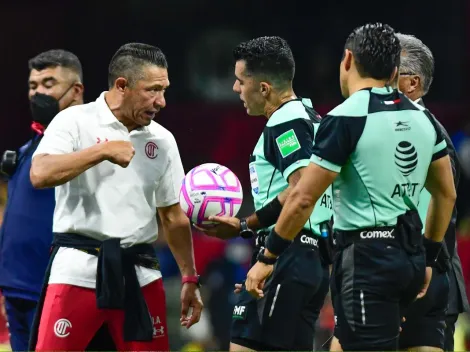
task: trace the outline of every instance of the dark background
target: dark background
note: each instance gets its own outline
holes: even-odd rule
[[[466,0],[393,2],[389,1],[302,1],[292,0],[283,2],[255,0],[178,0],[156,1],[152,0],[80,1],[1,1],[0,8],[0,59],[3,81],[0,89],[2,106],[0,113],[0,150],[21,145],[29,136],[30,118],[27,99],[28,60],[40,52],[53,48],[63,48],[74,52],[83,64],[86,102],[93,100],[107,87],[107,64],[120,45],[134,40],[159,46],[168,56],[171,87],[167,95],[168,107],[159,118],[159,122],[170,127],[177,138],[182,121],[190,129],[192,124],[207,122],[190,114],[206,107],[233,105],[244,121],[243,112],[233,93],[232,101],[209,99],[211,83],[206,76],[225,77],[227,84],[219,87],[219,91],[226,90],[225,95],[231,95],[233,64],[231,60],[231,49],[241,40],[263,35],[279,35],[288,40],[292,47],[297,63],[295,89],[298,95],[311,97],[316,107],[325,105],[325,110],[342,101],[338,87],[338,67],[345,39],[352,29],[369,21],[382,21],[388,23],[398,31],[415,35],[424,41],[434,53],[436,61],[435,80],[426,101],[429,106],[439,105],[440,119],[451,129],[457,129],[468,112],[465,84],[468,76],[469,42],[468,36],[470,25],[466,25],[470,11]],[[192,83],[199,71],[201,77],[199,86]],[[184,116],[178,116],[174,112],[188,109]],[[188,144],[202,141],[187,140]],[[457,119],[456,112],[462,113]],[[255,142],[246,140],[251,145]]]

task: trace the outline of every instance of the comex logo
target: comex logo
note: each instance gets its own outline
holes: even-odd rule
[[[317,247],[318,247],[318,240],[313,238],[306,235],[302,235],[300,239],[301,243],[311,245]]]
[[[394,229],[387,231],[386,230],[382,231],[374,230],[376,231],[363,231],[359,234],[362,239],[393,239],[396,237],[393,235]]]
[[[70,330],[72,327],[72,325],[70,321],[66,319],[59,319],[54,325],[54,332],[56,336],[60,338],[64,338],[70,335]]]
[[[414,146],[410,143],[406,141],[402,141],[397,145],[395,153],[395,163],[400,171],[404,176],[408,176],[416,169],[418,162],[418,155],[416,150]]]

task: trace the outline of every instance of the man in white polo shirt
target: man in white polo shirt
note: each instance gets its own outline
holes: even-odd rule
[[[31,338],[30,347],[38,351],[53,350],[83,350],[101,326],[106,324],[118,350],[168,350],[165,299],[161,275],[151,244],[156,239],[157,231],[156,208],[170,247],[183,275],[181,325],[188,328],[199,320],[202,308],[194,262],[190,223],[179,205],[179,191],[184,172],[176,142],[172,134],[153,120],[160,109],[166,106],[164,94],[169,85],[166,58],[160,49],[146,44],[132,43],[121,47],[111,59],[108,76],[109,92],[103,92],[95,102],[70,108],[58,114],[49,126],[33,158],[30,177],[35,188],[56,187],[56,205],[53,223],[54,245],[42,302],[42,313]]]

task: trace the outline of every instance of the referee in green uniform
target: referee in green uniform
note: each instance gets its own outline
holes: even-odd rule
[[[323,118],[316,136],[311,161],[295,188],[290,193],[275,227],[266,240],[265,256],[275,259],[287,249],[310,214],[314,205],[327,187],[333,183],[334,205],[334,228],[338,250],[333,266],[331,287],[336,320],[335,333],[345,351],[397,350],[401,312],[417,297],[424,296],[432,272],[430,267],[439,262],[443,238],[450,220],[456,196],[450,161],[441,131],[428,111],[412,102],[398,91],[387,86],[397,73],[400,60],[401,47],[392,27],[378,23],[365,25],[354,30],[347,39],[340,67],[341,90],[346,100]],[[262,282],[272,271],[272,266],[259,261],[247,274],[246,289],[254,295],[260,297]],[[429,191],[432,198],[427,217],[425,252],[421,232],[422,226],[416,207],[423,186]]]
[[[204,231],[220,238],[251,237],[256,229],[256,249],[252,264],[259,260],[270,264],[271,260],[263,255],[266,237],[278,218],[288,194],[298,181],[310,161],[315,133],[319,126],[320,118],[313,108],[310,100],[297,97],[292,89],[295,67],[293,55],[286,41],[278,37],[261,37],[240,44],[234,51],[236,80],[233,89],[244,103],[248,114],[252,116],[265,116],[268,120],[250,158],[249,170],[256,213],[244,219],[216,217],[210,219],[222,223],[216,229]],[[239,288],[232,318],[231,351],[255,350],[262,351],[285,350],[313,350],[314,327],[328,290],[328,256],[325,248],[326,238],[321,236],[322,231],[327,236],[328,224],[332,216],[332,201],[331,188],[325,189],[315,205],[315,211],[305,218],[296,238],[276,263],[274,273],[265,285],[263,298],[257,299],[250,295],[243,286]]]

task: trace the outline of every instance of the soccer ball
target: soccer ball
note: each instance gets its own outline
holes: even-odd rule
[[[207,163],[196,167],[187,173],[183,181],[180,193],[180,204],[183,210],[192,222],[203,227],[209,227],[215,223],[207,219],[211,216],[236,216],[241,206],[243,198],[243,191],[239,179],[231,170],[224,166],[214,163]]]

